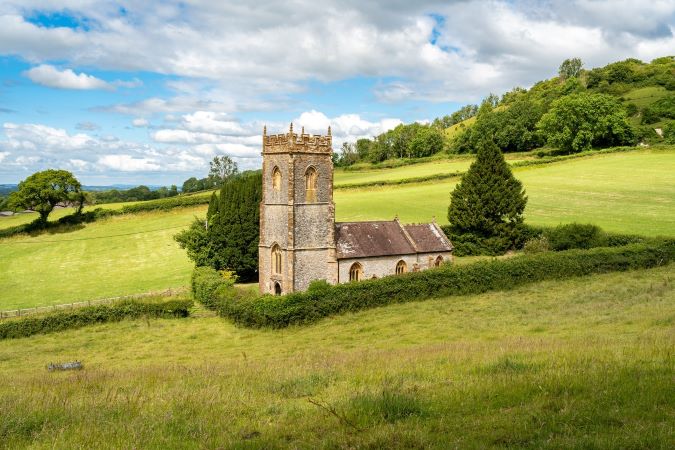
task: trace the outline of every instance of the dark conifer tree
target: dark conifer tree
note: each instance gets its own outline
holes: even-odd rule
[[[217,214],[218,214],[219,206],[219,200],[217,195],[215,191],[211,197],[208,208],[207,213],[207,222],[211,222],[212,217]]]
[[[218,269],[227,269],[235,271],[241,281],[252,281],[257,279],[259,230],[259,210],[262,197],[262,178],[261,171],[229,178],[225,181],[221,189],[215,219],[209,229],[209,239],[214,250],[214,266]]]
[[[448,212],[448,218],[451,225],[452,232],[459,235],[466,234],[471,234],[484,239],[493,238],[501,238],[512,239],[517,226],[522,223],[524,210],[527,202],[527,198],[521,182],[514,177],[501,152],[492,140],[482,140],[478,146],[477,157],[451,195],[451,202]]]

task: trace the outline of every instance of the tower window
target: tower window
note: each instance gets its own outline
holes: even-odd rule
[[[272,258],[272,274],[281,274],[282,270],[282,256],[280,247],[276,243],[272,248],[271,254]]]
[[[402,274],[406,272],[407,272],[407,264],[402,260],[401,260],[397,263],[396,268],[396,274]]]
[[[363,269],[360,263],[355,263],[350,267],[349,274],[349,281],[360,281],[363,277]]]
[[[318,176],[317,171],[313,167],[309,167],[305,173],[306,189],[306,203],[312,203],[317,201],[317,194]]]
[[[279,191],[281,188],[281,172],[278,167],[274,167],[272,174],[272,186],[275,191]]]

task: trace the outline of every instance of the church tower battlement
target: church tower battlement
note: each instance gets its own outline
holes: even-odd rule
[[[283,294],[306,290],[311,281],[322,279],[334,284],[337,280],[337,266],[335,238],[335,210],[333,199],[332,137],[329,126],[327,135],[307,135],[303,128],[300,134],[294,132],[292,123],[288,133],[267,135],[266,126],[263,131],[262,153],[263,161],[263,194],[260,209],[259,274],[261,293]]]
[[[299,134],[293,132],[293,124],[290,125],[289,133],[283,134],[267,135],[265,126],[263,130],[263,154],[268,153],[323,153],[332,154],[332,138],[330,125],[328,128],[328,133],[326,136],[305,134],[303,126],[301,133]]]

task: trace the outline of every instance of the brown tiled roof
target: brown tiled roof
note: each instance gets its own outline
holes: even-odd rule
[[[414,224],[404,225],[404,227],[410,237],[411,237],[417,248],[418,253],[430,253],[451,251],[453,246],[438,225],[434,223],[428,223],[426,224]]]
[[[336,250],[338,259],[405,254],[415,254],[416,250],[408,239],[399,223],[395,220],[391,221],[353,222],[336,223]]]
[[[402,226],[397,219],[392,221],[349,222],[336,223],[336,250],[338,259],[399,255],[433,252],[446,252],[452,250],[452,246],[439,227],[435,224],[410,225]]]

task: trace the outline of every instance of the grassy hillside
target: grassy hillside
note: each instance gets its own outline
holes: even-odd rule
[[[0,244],[0,283],[3,293],[0,303],[0,309],[9,309],[39,305],[45,305],[158,290],[186,285],[189,279],[192,264],[171,237],[190,223],[195,215],[203,215],[205,210],[203,206],[195,208],[181,208],[166,212],[154,212],[119,216],[73,228],[63,233],[46,233],[36,237],[22,236],[2,240]]]
[[[239,329],[215,317],[127,322],[69,331],[54,335],[0,343],[0,448],[93,448],[104,444],[116,448],[449,448],[517,447],[522,448],[666,448],[674,441],[675,393],[672,376],[675,365],[672,350],[675,297],[671,266],[657,269],[605,275],[531,285],[517,290],[399,305],[328,319],[313,326],[272,331]],[[46,363],[80,359],[86,368],[81,372],[47,373]]]
[[[469,167],[474,158],[472,157],[458,157],[449,159],[439,159],[425,162],[387,169],[344,170],[336,169],[334,175],[334,186],[339,187],[347,185],[396,180],[402,180],[411,178],[422,177],[466,171]],[[507,161],[511,163],[522,161],[530,157],[523,153],[515,155],[506,155]]]
[[[648,235],[673,234],[675,230],[675,186],[671,169],[675,161],[675,148],[601,155],[540,166],[514,168],[514,175],[523,182],[529,198],[525,213],[528,223],[543,225],[554,225],[571,222],[594,223],[610,231]],[[443,180],[424,183],[335,191],[337,220],[361,220],[393,218],[397,213],[403,222],[429,221],[433,215],[439,222],[446,223],[450,192],[454,189],[457,180]],[[409,166],[410,171],[416,166]]]
[[[158,290],[187,285],[191,263],[172,238],[177,231],[191,222],[195,216],[204,216],[206,206],[169,211],[119,216],[69,229],[62,233],[50,233],[34,237],[24,236],[0,241],[0,282],[3,292],[0,302],[0,309],[45,305]],[[513,172],[524,183],[529,199],[525,217],[529,223],[547,225],[572,222],[595,223],[610,231],[648,235],[673,235],[675,231],[675,188],[671,168],[675,162],[675,147],[600,155],[540,166],[517,168]],[[425,183],[355,189],[335,190],[337,220],[391,219],[397,214],[406,222],[430,221],[434,214],[439,222],[445,223],[450,193],[457,181],[452,179]],[[350,182],[378,179],[397,179],[445,170],[454,162],[432,162],[387,170],[336,173],[336,185],[344,174],[351,176]]]

